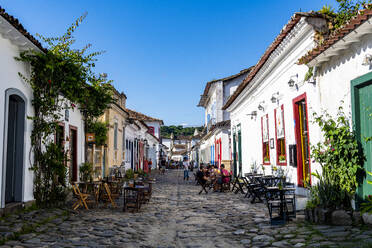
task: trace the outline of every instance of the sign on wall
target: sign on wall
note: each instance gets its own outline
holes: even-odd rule
[[[284,138],[284,127],[283,122],[284,124],[283,115],[283,111],[281,107],[280,107],[276,109],[276,122],[277,134],[277,139]]]
[[[263,136],[263,142],[267,142],[269,141],[268,128],[268,117],[266,114],[264,117],[263,115],[262,124],[263,132],[262,130]]]

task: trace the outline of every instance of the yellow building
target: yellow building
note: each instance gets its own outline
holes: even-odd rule
[[[108,176],[111,168],[115,166],[120,166],[125,159],[125,127],[127,124],[129,114],[125,109],[127,96],[123,93],[119,93],[116,89],[114,92],[114,98],[115,100],[105,112],[99,119],[100,121],[108,123],[109,130],[108,130],[106,143],[105,146],[101,146],[91,145],[88,149],[88,161],[93,163],[94,167],[95,174],[95,178]]]

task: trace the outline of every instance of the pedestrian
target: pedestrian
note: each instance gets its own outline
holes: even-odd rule
[[[189,165],[190,167],[188,160],[186,156],[183,161],[184,175],[184,180],[187,180],[188,182],[189,178]]]

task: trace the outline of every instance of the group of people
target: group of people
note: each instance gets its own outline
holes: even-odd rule
[[[217,165],[211,165],[209,164],[205,166],[206,165],[201,164],[199,170],[197,171],[196,176],[198,179],[200,183],[205,184],[205,183],[209,184],[213,186],[214,191],[218,191],[218,190],[222,191],[222,188],[223,184],[229,183],[231,176],[230,178],[231,172],[224,168],[226,167],[222,163],[219,169]]]

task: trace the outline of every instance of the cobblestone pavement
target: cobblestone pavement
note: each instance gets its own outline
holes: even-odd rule
[[[191,182],[183,182],[183,172],[179,171],[167,171],[166,175],[158,175],[154,190],[153,197],[149,204],[143,205],[139,213],[123,213],[121,207],[114,209],[101,208],[76,212],[58,209],[54,210],[37,210],[19,215],[12,215],[0,220],[0,234],[3,238],[7,238],[2,247],[191,247],[321,247],[372,247],[372,229],[351,227],[312,226],[302,222],[294,222],[281,227],[273,227],[268,224],[267,208],[262,204],[250,204],[248,200],[239,195],[231,193],[213,193],[198,195],[200,187]]]

